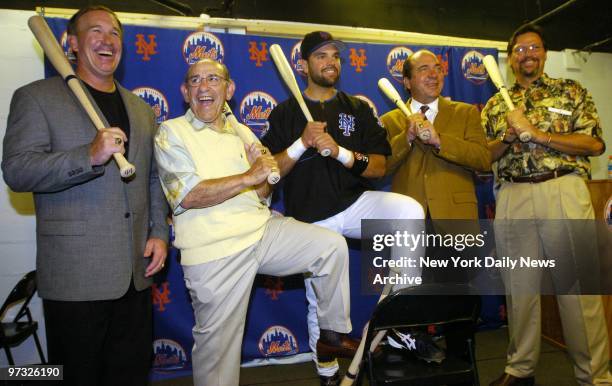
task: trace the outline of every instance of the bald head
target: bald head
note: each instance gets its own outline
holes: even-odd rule
[[[419,50],[408,57],[404,63],[403,70],[403,82],[405,87],[410,93],[413,99],[424,104],[429,104],[439,97],[444,84],[444,73],[438,57],[432,52],[428,50]]]
[[[199,64],[207,64],[217,66],[223,75],[224,79],[230,80],[230,76],[229,71],[226,65],[210,58],[205,58],[207,59],[202,59],[190,66],[184,78],[184,83],[187,83],[187,80],[194,74],[195,70]]]
[[[432,52],[426,49],[421,49],[411,54],[404,62],[402,72],[403,77],[411,78],[412,74],[412,70],[414,67],[414,63],[421,57],[425,55],[431,56],[436,62],[439,62],[437,56]]]

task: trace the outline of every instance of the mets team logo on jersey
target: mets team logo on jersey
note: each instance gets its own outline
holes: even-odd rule
[[[177,370],[186,368],[189,362],[185,350],[178,342],[168,339],[158,339],[153,342],[154,356],[153,369],[157,371],[173,370]]]
[[[219,39],[214,34],[200,31],[201,32],[195,32],[191,34],[185,39],[182,50],[184,58],[187,64],[191,65],[202,59],[212,59],[222,63],[224,58],[224,50],[223,45]]]
[[[351,135],[351,132],[355,131],[355,117],[352,115],[343,113],[339,113],[338,120],[339,129],[341,130],[343,135],[347,137]]]
[[[281,356],[285,356],[297,354],[299,351],[298,343],[296,337],[290,330],[283,326],[277,325],[268,328],[262,335],[259,340],[258,347],[261,354],[267,357]]]
[[[301,57],[301,41],[302,43],[301,39],[300,41],[296,43],[293,47],[291,51],[291,62],[292,66],[297,73],[302,76],[306,76],[303,66],[302,66],[300,61]]]
[[[151,106],[155,114],[157,124],[159,124],[164,121],[168,118],[169,110],[168,102],[166,98],[159,90],[149,87],[140,87],[131,91],[140,97]]]
[[[76,64],[77,59],[76,56],[70,47],[68,43],[67,36],[68,36],[67,31],[64,31],[64,32],[61,37],[60,41],[60,45],[62,48],[65,55],[71,64]]]
[[[477,84],[481,84],[485,82],[488,78],[488,74],[483,63],[484,54],[483,56],[479,51],[471,50],[466,53],[463,57],[461,63],[461,67],[463,75],[467,80],[473,83]]]
[[[246,125],[260,138],[265,135],[269,127],[268,118],[272,110],[277,104],[276,100],[270,95],[261,91],[252,91],[243,98],[239,108],[241,121]]]
[[[389,72],[394,79],[399,82],[402,82],[402,72],[404,61],[414,52],[407,47],[399,46],[400,47],[395,47],[389,52],[386,63]]]

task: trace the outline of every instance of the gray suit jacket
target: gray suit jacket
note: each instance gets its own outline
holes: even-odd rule
[[[136,166],[136,177],[128,182],[122,180],[113,159],[104,166],[92,168],[89,161],[88,148],[96,133],[95,128],[62,79],[56,77],[34,82],[19,89],[13,95],[4,142],[2,168],[5,181],[13,191],[33,192],[36,212],[38,290],[41,297],[54,300],[76,301],[114,299],[122,296],[127,290],[132,276],[137,291],[151,286],[151,279],[145,279],[144,272],[149,260],[142,257],[147,238],[168,239],[168,230],[165,218],[168,210],[158,177],[152,150],[156,126],[153,112],[147,104],[134,94],[117,84],[129,117],[131,131],[129,161]]]

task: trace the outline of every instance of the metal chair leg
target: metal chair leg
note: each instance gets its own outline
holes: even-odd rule
[[[14,366],[15,364],[9,347],[7,346],[4,347],[7,358],[9,365]]]
[[[40,363],[42,364],[46,364],[47,362],[44,355],[37,333],[38,332],[34,332],[33,336],[34,336],[35,343],[40,357],[42,362]]]

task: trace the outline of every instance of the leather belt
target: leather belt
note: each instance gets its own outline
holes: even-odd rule
[[[556,178],[569,174],[573,172],[573,170],[569,170],[565,169],[566,170],[556,170],[536,175],[530,176],[508,177],[508,181],[515,183],[538,183],[546,181],[551,179]]]

